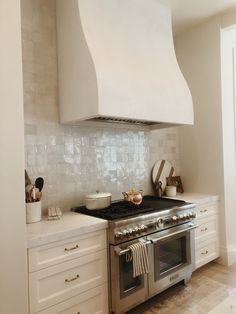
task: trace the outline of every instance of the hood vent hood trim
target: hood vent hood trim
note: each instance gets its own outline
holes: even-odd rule
[[[112,123],[129,124],[139,125],[144,126],[151,126],[157,124],[157,122],[142,121],[138,120],[128,119],[115,118],[111,117],[107,117],[103,116],[105,117],[99,117],[88,119],[87,121],[103,122]]]
[[[72,0],[68,1],[56,0],[57,6],[58,64],[59,87],[60,118],[62,123],[79,124],[85,121],[126,124],[141,125],[152,129],[187,124],[193,124],[193,108],[191,94],[177,63],[173,42],[170,10],[156,0]]]

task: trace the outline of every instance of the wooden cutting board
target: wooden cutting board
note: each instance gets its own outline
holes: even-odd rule
[[[170,177],[175,175],[174,169],[172,163],[166,160],[159,160],[155,162],[155,163],[152,170],[152,180],[155,187],[159,186],[158,185],[158,181],[161,181],[162,183],[162,190],[164,191],[166,184],[166,177]]]

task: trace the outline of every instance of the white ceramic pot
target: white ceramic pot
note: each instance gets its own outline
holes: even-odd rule
[[[42,201],[38,201],[36,202],[26,203],[26,223],[30,223],[39,222],[41,220],[42,216],[42,212],[41,207],[42,209],[41,202]]]
[[[111,198],[112,194],[110,193],[101,193],[100,192],[96,193],[87,195],[86,196],[84,200],[86,208],[92,210],[101,209],[109,207],[111,203]]]

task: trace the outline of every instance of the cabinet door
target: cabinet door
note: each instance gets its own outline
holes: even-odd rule
[[[47,308],[85,291],[100,285],[107,281],[107,258],[106,249],[93,254],[88,255],[66,262],[35,272],[29,274],[29,290],[30,306],[31,314]]]
[[[79,236],[65,240],[56,242],[46,245],[40,246],[35,248],[29,249],[28,253],[29,263],[29,272],[31,272],[46,268],[50,266],[82,256],[101,250],[106,248],[106,230],[99,230],[101,231],[92,232]]]
[[[198,268],[202,266],[219,257],[219,248],[218,241],[215,239],[211,239],[213,240],[206,241],[205,243],[201,243],[199,246],[197,243],[196,248],[196,257],[195,255],[196,261],[196,268]]]
[[[197,206],[195,210],[196,214],[196,218],[202,218],[209,217],[211,215],[217,215],[218,209],[218,203],[208,203],[210,204],[206,204],[199,206]]]
[[[211,237],[211,238],[215,239],[217,237],[218,231],[217,220],[217,216],[215,215],[213,216],[208,217],[210,218],[198,219],[196,221],[196,225],[197,223],[198,227],[195,231],[195,238],[196,242],[204,241]]]
[[[95,288],[85,292],[68,300],[58,304],[38,313],[40,314],[108,314],[108,293],[107,284],[103,285]]]

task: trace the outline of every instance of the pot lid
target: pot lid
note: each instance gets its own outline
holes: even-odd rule
[[[108,192],[97,192],[95,193],[86,195],[85,198],[88,199],[97,199],[110,197],[112,194]]]

